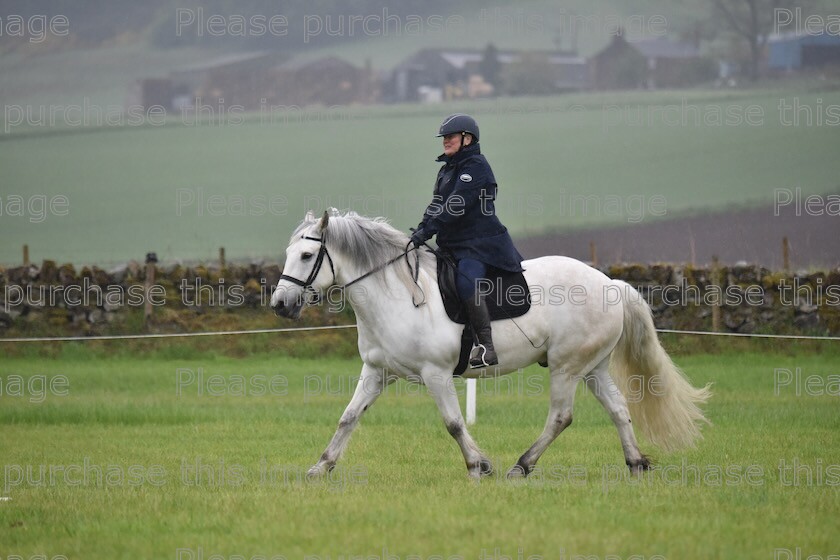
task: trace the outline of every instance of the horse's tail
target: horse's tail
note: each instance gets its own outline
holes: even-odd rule
[[[624,329],[611,358],[610,370],[622,393],[627,397],[631,417],[651,443],[666,451],[692,446],[697,439],[702,437],[700,425],[708,422],[698,405],[705,403],[711,396],[710,385],[698,389],[692,386],[668,355],[660,343],[654,325],[650,308],[639,293],[630,285],[616,280],[622,289],[622,300],[624,311]]]

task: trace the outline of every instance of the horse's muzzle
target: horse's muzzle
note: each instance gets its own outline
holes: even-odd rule
[[[299,319],[301,315],[303,306],[297,302],[291,305],[287,305],[282,299],[272,306],[275,315],[286,318],[295,319]]]
[[[289,294],[283,292],[278,289],[271,297],[271,308],[274,310],[274,314],[280,317],[285,317],[288,319],[297,319],[300,315],[302,307],[302,302],[299,301],[299,298],[292,298],[288,297]]]

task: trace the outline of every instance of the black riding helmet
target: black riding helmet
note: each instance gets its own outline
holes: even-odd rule
[[[446,117],[441,125],[437,136],[440,137],[459,132],[471,134],[474,138],[475,142],[479,142],[479,128],[475,119],[465,114],[454,114]]]

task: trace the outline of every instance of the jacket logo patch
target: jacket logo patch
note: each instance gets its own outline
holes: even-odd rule
[[[470,182],[473,180],[472,179],[471,175],[467,174],[463,174],[460,176],[460,180],[463,182]]]

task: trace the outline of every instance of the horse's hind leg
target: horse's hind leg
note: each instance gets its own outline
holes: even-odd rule
[[[548,416],[543,432],[533,445],[522,455],[518,461],[507,473],[507,478],[517,478],[526,476],[530,474],[538,460],[544,452],[560,433],[572,423],[572,414],[576,387],[582,377],[577,374],[571,375],[563,368],[552,370],[550,380],[550,408]]]
[[[586,375],[585,380],[588,387],[608,412],[617,429],[624,453],[626,462],[631,472],[636,473],[649,469],[650,465],[649,459],[641,453],[633,429],[626,399],[619,390],[608,371],[609,358],[607,358]]]
[[[362,369],[360,377],[353,396],[342,415],[337,429],[332,439],[316,464],[309,469],[308,476],[321,476],[332,470],[346,447],[352,432],[356,426],[362,414],[371,406],[381,393],[385,385],[393,381],[393,378],[386,378],[383,371],[365,364]]]

